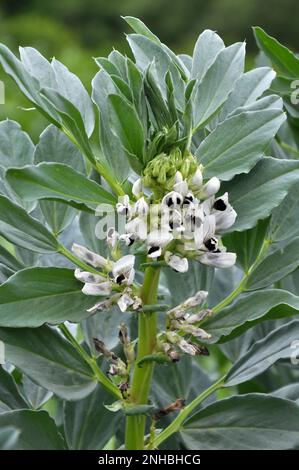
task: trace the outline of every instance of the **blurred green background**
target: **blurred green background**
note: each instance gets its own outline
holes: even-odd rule
[[[246,39],[249,56],[253,56],[257,52],[251,30],[251,25],[259,25],[293,50],[298,50],[298,30],[299,4],[298,0],[251,0],[246,2],[241,0],[57,0],[0,0],[0,17],[1,21],[0,40],[16,52],[19,45],[35,47],[49,59],[54,56],[63,62],[74,72],[79,75],[86,87],[90,90],[90,81],[98,69],[91,58],[108,54],[112,47],[128,53],[124,32],[129,30],[119,15],[129,15],[139,17],[166,43],[176,52],[192,53],[193,46],[199,33],[206,28],[217,30],[227,43]],[[6,89],[6,104],[0,106],[0,120],[8,117],[19,121],[25,129],[30,132],[35,140],[46,124],[37,112],[21,110],[22,106],[28,106],[28,102],[21,96],[16,87],[0,70],[0,79],[4,81]]]

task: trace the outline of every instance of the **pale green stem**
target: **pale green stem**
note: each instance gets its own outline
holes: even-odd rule
[[[64,256],[76,265],[85,271],[88,271],[97,274],[99,274],[99,271],[96,269],[87,264],[81,260],[65,247],[62,245],[60,245],[59,248],[58,252]]]
[[[95,358],[91,357],[84,349],[64,324],[60,324],[59,328],[64,336],[69,341],[84,360],[90,367],[94,374],[96,380],[103,385],[103,387],[117,398],[122,400],[122,396],[120,391],[106,376],[98,366]]]
[[[261,261],[272,242],[268,239],[265,239],[262,246],[260,251],[255,261],[245,274],[241,280],[239,284],[227,297],[214,307],[212,309],[213,313],[218,313],[231,303],[236,297],[246,290],[247,281],[250,275],[260,262]]]
[[[179,432],[184,422],[191,413],[208,397],[217,390],[223,386],[224,381],[224,377],[223,377],[217,381],[197,397],[178,414],[178,415],[167,428],[166,428],[154,439],[153,444],[153,448],[157,448],[158,446],[172,435],[177,432]]]

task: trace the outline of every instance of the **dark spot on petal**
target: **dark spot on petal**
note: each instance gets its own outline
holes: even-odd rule
[[[160,247],[156,246],[153,246],[149,248],[148,253],[149,255],[156,252],[160,250]]]
[[[88,261],[93,261],[94,259],[94,255],[92,253],[88,252],[85,253],[86,259],[90,260]]]
[[[116,279],[116,283],[118,284],[122,284],[122,283],[125,279],[125,278],[124,274],[121,274],[117,276]]]
[[[172,198],[170,197],[167,201],[167,203],[166,203],[168,207],[174,206],[173,205],[174,203]]]
[[[194,201],[194,199],[193,195],[189,195],[185,196],[183,203],[184,205],[188,205]]]
[[[134,243],[135,239],[133,237],[129,237],[128,247],[129,246],[130,246]]]
[[[215,250],[217,246],[217,239],[212,237],[213,238],[211,238],[204,243],[205,247],[209,250],[207,251],[211,251],[211,252]]]
[[[221,199],[217,199],[219,200],[216,200],[213,207],[214,207],[214,209],[221,211],[225,211],[227,207],[227,206],[223,200]]]

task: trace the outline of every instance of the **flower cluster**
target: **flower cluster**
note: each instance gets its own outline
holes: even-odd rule
[[[220,190],[220,180],[214,176],[204,185],[201,167],[197,167],[188,179],[184,179],[183,174],[178,169],[174,175],[171,190],[164,195],[159,202],[153,200],[153,195],[146,196],[143,180],[139,178],[133,185],[132,192],[136,199],[135,204],[131,203],[128,195],[123,196],[117,204],[117,210],[119,214],[126,215],[128,221],[125,226],[125,233],[121,235],[114,233],[113,243],[119,240],[131,245],[137,240],[146,244],[148,257],[154,259],[163,258],[167,265],[179,272],[186,272],[188,268],[188,259],[194,259],[206,265],[213,266],[219,268],[231,267],[235,262],[237,256],[233,253],[227,253],[220,242],[219,235],[233,224],[236,218],[236,213],[228,201],[228,193],[216,199],[215,194]],[[149,181],[148,175],[145,181]]]
[[[72,250],[77,257],[94,268],[101,269],[101,273],[95,273],[78,269],[75,270],[75,277],[84,284],[82,291],[84,294],[93,296],[106,297],[105,299],[95,304],[92,308],[88,310],[91,314],[97,311],[102,311],[111,308],[114,304],[118,305],[121,311],[125,312],[129,306],[136,311],[141,305],[141,299],[138,297],[136,288],[133,284],[135,273],[134,265],[135,263],[135,255],[126,255],[115,261],[109,260],[97,254],[78,244],[73,244]]]
[[[126,363],[112,351],[109,349],[107,347],[103,341],[97,338],[93,338],[94,345],[98,353],[104,357],[108,361],[109,365],[108,374],[110,378],[120,389],[124,396],[128,389],[129,371],[130,366],[134,361],[135,359],[134,342],[131,342],[128,331],[127,326],[122,322],[119,328],[119,340],[123,347],[124,357],[125,355]]]
[[[175,362],[179,360],[181,353],[188,354],[193,356],[198,355],[209,355],[208,351],[206,347],[198,343],[198,341],[210,339],[211,335],[197,325],[211,313],[211,310],[201,308],[209,293],[205,291],[199,291],[193,296],[189,298],[182,303],[167,312],[166,331],[161,333],[159,337],[158,346],[159,350],[168,357],[171,361]]]
[[[107,232],[107,241],[112,259],[107,259],[77,244],[73,244],[73,252],[83,261],[93,267],[100,270],[98,274],[77,269],[74,276],[84,284],[83,293],[89,295],[107,297],[88,310],[92,313],[109,308],[116,303],[122,311],[137,310],[141,307],[141,300],[138,295],[138,287],[134,284],[135,268],[135,254],[122,255],[123,251],[122,245],[129,247],[137,245],[139,252],[143,249],[150,262],[161,262],[178,272],[185,273],[188,269],[190,259],[218,268],[232,267],[236,259],[235,253],[227,253],[220,240],[220,234],[234,224],[236,213],[228,201],[228,193],[216,198],[220,185],[219,178],[213,177],[205,183],[203,181],[202,168],[190,153],[183,158],[179,150],[171,153],[168,157],[163,154],[153,159],[144,172],[143,176],[135,181],[132,187],[132,194],[134,201],[127,194],[119,198],[116,208],[117,213],[125,218],[124,228],[120,233],[111,226]],[[180,323],[180,329],[190,333],[192,328],[177,318]]]

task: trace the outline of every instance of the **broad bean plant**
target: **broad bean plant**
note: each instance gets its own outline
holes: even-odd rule
[[[99,71],[94,75],[91,97],[77,77],[55,58],[49,61],[32,47],[22,47],[18,58],[4,45],[0,45],[0,62],[5,73],[12,78],[29,101],[25,112],[43,115],[50,123],[35,144],[17,122],[7,120],[0,123],[0,332],[1,348],[0,387],[0,448],[5,449],[290,449],[299,447],[299,374],[297,354],[299,346],[299,320],[294,319],[299,310],[299,206],[299,118],[295,83],[299,76],[299,58],[258,27],[253,30],[261,52],[253,69],[245,71],[245,43],[241,42],[226,46],[218,34],[208,29],[199,35],[192,55],[176,55],[137,18],[124,18],[133,32],[126,36],[131,50],[130,58],[113,49],[109,56],[94,59]]]

